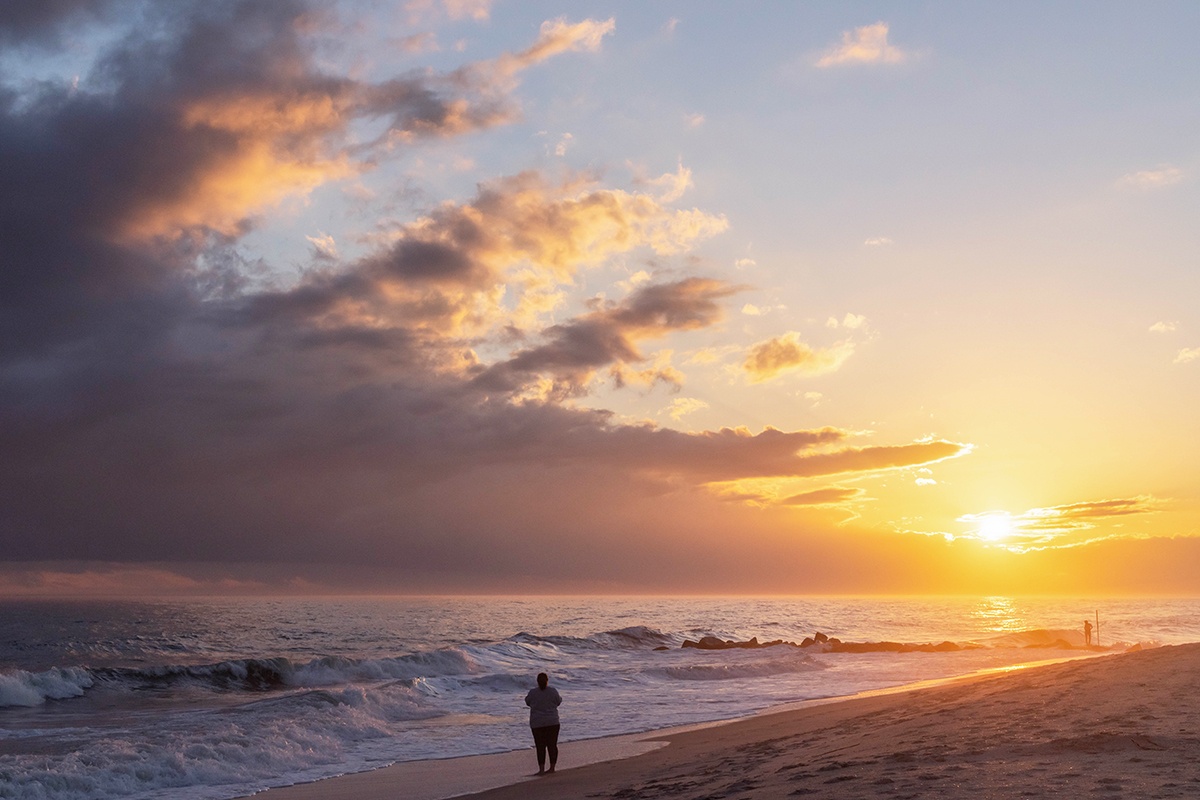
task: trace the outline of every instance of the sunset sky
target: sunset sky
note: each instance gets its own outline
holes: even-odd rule
[[[17,2],[0,7],[0,594],[313,592],[1200,593],[1200,59],[1196,59],[1197,3],[1063,3],[401,2]]]

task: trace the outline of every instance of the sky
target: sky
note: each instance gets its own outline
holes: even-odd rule
[[[0,13],[0,595],[302,593],[1197,594],[1200,577],[1200,63],[1194,56],[1196,3],[826,3],[398,1],[304,2],[13,0]]]

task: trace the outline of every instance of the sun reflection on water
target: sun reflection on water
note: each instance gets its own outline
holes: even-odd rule
[[[1025,613],[1018,608],[1013,598],[1001,596],[982,597],[970,614],[971,618],[977,622],[982,629],[999,634],[1020,632],[1034,627]]]

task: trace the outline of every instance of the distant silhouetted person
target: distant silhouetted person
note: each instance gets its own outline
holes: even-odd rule
[[[537,687],[529,691],[525,698],[526,705],[530,707],[530,724],[536,748],[539,775],[554,772],[558,754],[557,742],[560,729],[560,722],[557,708],[563,701],[557,690],[549,686],[547,673],[538,673],[537,678]],[[544,768],[548,751],[549,757],[549,769]]]
[[[1090,646],[1092,643],[1092,636],[1093,624],[1088,620],[1084,620],[1084,629],[1085,645]]]

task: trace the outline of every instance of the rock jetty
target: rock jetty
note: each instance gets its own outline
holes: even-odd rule
[[[961,645],[947,641],[937,644],[914,644],[894,642],[845,642],[819,632],[811,637],[806,637],[800,644],[780,639],[762,642],[755,637],[745,641],[727,640],[714,636],[703,636],[699,641],[685,640],[680,647],[707,650],[748,649],[783,646],[805,649],[812,648],[817,652],[851,653],[890,652],[904,653],[911,652],[949,652],[964,649]],[[668,649],[663,646],[655,649]]]

